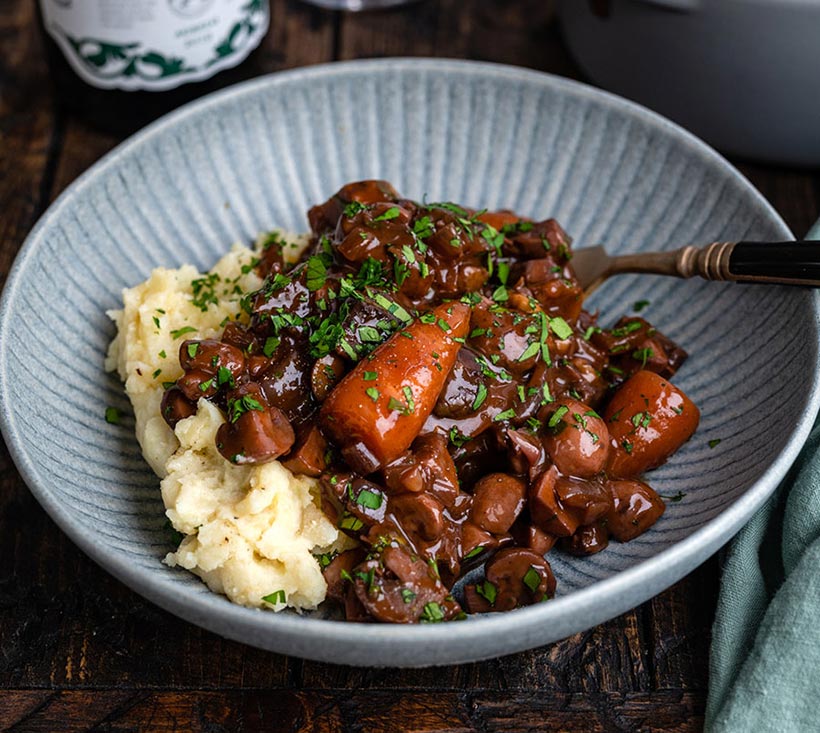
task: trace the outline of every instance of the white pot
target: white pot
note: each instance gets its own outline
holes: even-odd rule
[[[727,153],[797,165],[820,165],[820,0],[611,0],[608,16],[595,15],[586,0],[561,0],[560,11],[566,42],[581,67],[598,84],[640,102],[677,121]]]

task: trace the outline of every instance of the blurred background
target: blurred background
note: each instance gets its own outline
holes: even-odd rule
[[[445,0],[304,0],[319,10],[291,0],[169,0],[164,4],[149,0],[94,0],[36,0],[51,73],[62,103],[97,126],[121,130],[131,130],[190,99],[237,80],[284,67],[335,59],[396,55],[439,55],[515,63],[584,79],[642,103],[675,120],[725,152],[750,158],[799,165],[820,164],[820,98],[815,70],[820,66],[820,4],[801,0],[572,0],[453,2]],[[338,11],[362,11],[361,16]]]

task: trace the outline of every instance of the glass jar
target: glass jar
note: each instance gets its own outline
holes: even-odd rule
[[[244,77],[253,51],[258,48],[269,27],[269,0],[38,0],[38,9],[52,77],[61,103],[96,127],[117,132],[131,131],[187,101]]]

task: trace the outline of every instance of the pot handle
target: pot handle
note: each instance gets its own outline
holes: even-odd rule
[[[813,241],[820,240],[820,218],[812,225],[804,239]]]
[[[657,6],[664,9],[683,12],[696,11],[702,6],[702,0],[635,0],[644,4]]]

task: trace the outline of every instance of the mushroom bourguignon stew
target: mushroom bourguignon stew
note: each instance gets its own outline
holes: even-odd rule
[[[449,202],[421,203],[404,199],[387,182],[371,180],[348,184],[326,202],[310,209],[311,243],[296,264],[285,263],[282,239],[271,236],[255,265],[265,284],[242,303],[250,322],[228,322],[220,339],[185,341],[179,351],[184,375],[166,390],[161,410],[170,425],[194,413],[200,397],[214,401],[227,417],[216,437],[220,454],[237,465],[279,460],[294,473],[319,478],[324,509],[343,531],[359,541],[357,549],[319,558],[328,584],[328,597],[343,606],[347,620],[408,623],[450,620],[472,613],[503,611],[551,599],[557,584],[545,556],[554,547],[580,557],[604,550],[611,538],[624,543],[646,531],[664,513],[664,502],[640,476],[662,463],[694,433],[700,416],[696,405],[669,381],[686,357],[686,352],[640,317],[623,317],[609,329],[598,325],[597,315],[583,311],[583,292],[574,278],[569,237],[555,220],[533,221],[507,211],[478,211]],[[453,585],[464,573],[482,563],[485,577],[453,594]]]

